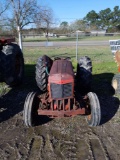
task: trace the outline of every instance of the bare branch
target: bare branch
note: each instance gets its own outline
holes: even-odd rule
[[[10,3],[6,3],[3,8],[1,7],[0,16],[7,10]],[[2,4],[0,4],[1,5],[2,7]]]
[[[37,4],[36,0],[10,0],[12,5],[13,11],[15,18],[15,19],[17,26],[19,26],[22,30],[22,28],[30,23],[33,23],[33,19],[35,12],[37,9]]]

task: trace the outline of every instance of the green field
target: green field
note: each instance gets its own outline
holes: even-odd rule
[[[111,40],[112,38],[112,40],[116,39],[120,39],[120,35],[110,36],[84,36],[80,35],[82,36],[79,35],[78,40],[81,41],[92,41],[107,40]],[[54,37],[49,37],[49,41],[53,41],[51,42],[58,41],[76,41],[76,37],[58,37],[60,38]],[[27,42],[43,42],[47,40],[45,37],[35,38],[37,37],[31,38],[33,37],[27,37],[22,39],[24,40],[22,41]]]
[[[91,46],[87,47],[85,46],[81,46],[83,47],[78,47],[78,60],[79,58],[79,57],[87,55],[88,56],[91,58],[93,66],[93,91],[98,93],[99,94],[110,94],[112,93],[108,91],[107,86],[111,84],[112,77],[117,73],[117,66],[114,60],[110,50],[110,47],[104,46]],[[41,48],[35,47],[31,47],[27,48],[27,47],[23,49],[25,64],[25,80],[23,84],[19,89],[22,91],[23,91],[26,89],[34,90],[36,88],[35,75],[35,65],[39,57],[45,54],[51,57],[52,58],[56,57],[54,56],[70,57],[74,67],[74,70],[76,70],[76,58],[75,56],[76,52],[75,47],[71,46],[73,47],[39,47]],[[6,94],[10,90],[12,89],[5,85],[5,83],[1,83],[0,86],[0,93],[1,95]]]
[[[83,47],[78,47],[78,59],[81,57],[86,55],[90,57],[92,61],[93,65],[93,74],[103,73],[107,72],[111,72],[113,73],[117,72],[117,67],[115,63],[114,64],[114,60],[110,50],[110,47],[102,46],[91,46],[87,47],[85,46]],[[29,48],[24,48],[24,54],[25,64],[36,64],[37,59],[41,56],[43,55],[47,55],[52,58],[56,57],[54,56],[67,57],[71,57],[71,60],[75,68],[76,66],[76,52],[75,47],[46,47],[36,48],[33,47]]]
[[[115,73],[116,74],[118,72],[116,63],[115,63],[109,47],[105,46],[101,47],[102,46],[91,46],[87,47],[78,47],[78,59],[81,57],[86,55],[90,57],[92,61],[93,71],[92,70],[94,82],[93,85],[93,91],[98,93],[99,94],[112,94],[111,92],[109,93],[107,86],[104,86],[104,83],[110,86],[111,84],[112,79]],[[39,48],[24,48],[25,66],[26,76],[29,76],[33,78],[34,80],[35,66],[36,62],[39,57],[45,54],[54,59],[55,56],[66,57],[66,56],[70,57],[74,67],[75,72],[76,70],[76,54],[75,47],[56,47],[58,48],[52,47],[43,47]]]

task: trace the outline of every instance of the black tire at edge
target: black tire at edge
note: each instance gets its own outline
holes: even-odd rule
[[[100,124],[101,116],[101,112],[100,105],[97,95],[94,93],[90,92],[87,94],[90,102],[91,112],[91,119],[89,120],[87,119],[89,126],[98,126]]]
[[[36,93],[32,92],[30,92],[27,96],[25,101],[23,114],[23,118],[26,126],[29,127],[34,126],[33,121],[32,113],[33,101]]]

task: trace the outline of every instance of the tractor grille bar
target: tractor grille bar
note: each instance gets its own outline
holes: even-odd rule
[[[62,84],[58,84],[52,83],[50,84],[51,92],[51,97],[54,98],[62,98],[71,97],[72,95],[72,83]]]

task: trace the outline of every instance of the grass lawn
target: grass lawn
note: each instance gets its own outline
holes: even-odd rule
[[[110,85],[111,83],[112,78],[117,72],[117,67],[116,63],[115,63],[109,47],[103,46],[104,47],[98,46],[96,47],[94,46],[85,47],[83,46],[78,48],[78,59],[81,57],[86,55],[90,57],[92,61],[93,67],[93,76],[94,82],[93,86],[94,92],[101,94],[102,94],[104,90],[105,93],[104,84],[101,89],[101,85],[105,82],[105,83]],[[75,57],[76,52],[75,47],[56,47],[58,48],[52,47],[43,47],[39,48],[24,48],[24,54],[26,67],[26,75],[33,76],[34,79],[35,66],[37,59],[41,56],[45,54],[52,58],[56,57],[54,56],[59,56],[66,57],[66,56],[70,57],[74,67],[74,70],[76,70],[76,55]],[[108,92],[110,91],[106,90],[106,94],[110,94]]]
[[[120,35],[110,36],[80,36],[80,34],[78,40],[81,41],[100,41],[111,40],[112,38],[112,40],[116,39],[120,39]],[[49,37],[49,41],[55,42],[56,41],[76,41],[76,37],[60,37],[58,38],[54,37]],[[23,38],[23,41],[26,42],[43,42],[47,40],[45,37],[36,38],[32,38],[28,37],[27,38]]]
[[[78,59],[81,57],[86,55],[90,57],[92,61],[93,65],[93,74],[103,73],[107,72],[111,72],[113,73],[117,72],[117,67],[115,63],[112,55],[110,49],[110,47],[104,46],[88,46],[90,47],[83,46],[79,46],[78,49]],[[46,47],[34,48],[30,47],[32,48],[24,48],[24,54],[25,64],[36,64],[36,62],[39,57],[43,55],[47,55],[52,58],[56,57],[54,56],[71,57],[71,60],[75,68],[76,68],[76,52],[75,47]]]

